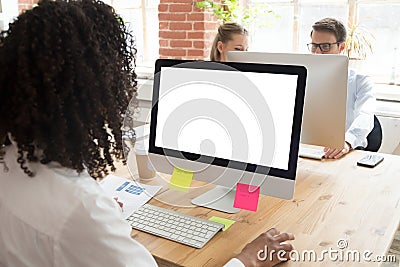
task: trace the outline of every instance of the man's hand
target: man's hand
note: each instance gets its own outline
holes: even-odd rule
[[[246,245],[242,251],[236,258],[240,260],[246,267],[268,267],[273,266],[281,262],[289,259],[289,252],[293,250],[293,246],[285,241],[294,240],[294,235],[290,233],[280,233],[277,229],[273,228],[260,235],[254,240]],[[264,251],[267,246],[268,251]]]
[[[351,147],[349,143],[345,142],[344,145],[344,147],[340,149],[334,148],[325,147],[324,150],[325,154],[325,158],[335,159],[339,159],[340,158],[346,154],[351,150]]]

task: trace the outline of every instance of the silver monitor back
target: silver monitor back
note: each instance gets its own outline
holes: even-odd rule
[[[306,92],[303,116],[302,129],[300,143],[307,144],[338,148],[343,147],[345,140],[346,112],[348,69],[348,60],[347,56],[341,55],[327,55],[305,54],[283,53],[249,52],[236,52],[227,52],[227,60],[233,62],[241,62],[273,64],[301,65],[306,67],[308,71],[307,75]]]

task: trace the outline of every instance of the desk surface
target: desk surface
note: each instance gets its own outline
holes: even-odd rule
[[[371,259],[378,255],[385,255],[388,251],[400,220],[400,156],[383,154],[385,158],[381,164],[372,169],[356,166],[356,161],[367,153],[363,151],[353,151],[340,160],[329,160],[317,161],[305,159],[299,159],[294,199],[289,201],[265,196],[261,196],[257,212],[244,211],[234,214],[228,214],[200,207],[192,208],[182,208],[170,206],[154,199],[149,203],[207,219],[213,216],[227,218],[237,221],[227,231],[218,233],[203,249],[196,249],[145,233],[132,230],[135,239],[146,247],[161,264],[168,266],[221,266],[241,251],[244,246],[262,232],[270,228],[275,227],[281,230],[295,233],[296,239],[292,243],[300,255],[306,250],[315,250],[317,257],[325,250],[338,250],[338,240],[346,240],[348,247],[342,251],[357,250],[361,253],[368,251],[372,252]],[[321,262],[312,264],[308,261],[298,262],[290,261],[280,266],[320,266]],[[325,255],[324,265],[337,265],[338,263],[330,260],[328,255]],[[351,261],[343,263],[344,266],[350,266],[361,265]],[[121,171],[116,174],[128,176],[127,172]],[[161,194],[171,194],[170,190],[165,190]]]

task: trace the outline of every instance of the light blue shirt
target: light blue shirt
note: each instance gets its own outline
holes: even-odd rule
[[[362,75],[351,69],[350,68],[348,79],[347,107],[346,118],[346,129],[345,140],[350,144],[352,148],[361,147],[367,147],[367,140],[366,138],[373,128],[374,124],[375,98],[373,94],[373,83],[368,76]]]

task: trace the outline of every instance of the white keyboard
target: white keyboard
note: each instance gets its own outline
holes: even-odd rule
[[[127,219],[131,223],[132,228],[168,239],[177,242],[197,248],[201,248],[219,231],[225,226],[219,223],[214,222],[166,209],[148,204],[143,205]]]
[[[324,157],[325,153],[322,148],[318,149],[312,148],[300,147],[299,152],[299,156],[302,157],[316,159],[321,159]]]

